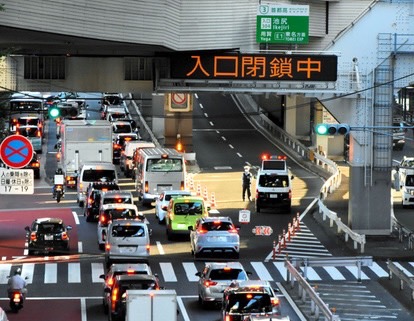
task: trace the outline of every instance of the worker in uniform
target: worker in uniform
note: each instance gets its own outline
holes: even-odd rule
[[[250,187],[252,178],[252,174],[250,172],[250,168],[249,166],[245,166],[244,169],[244,171],[242,175],[242,199],[244,202],[246,194],[247,191],[247,197],[250,202],[251,200],[251,194]]]

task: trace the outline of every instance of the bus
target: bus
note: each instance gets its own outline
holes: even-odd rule
[[[136,164],[137,166],[135,176],[136,189],[139,199],[143,205],[150,205],[165,190],[186,190],[186,167],[183,154],[171,148],[144,148],[139,150]]]

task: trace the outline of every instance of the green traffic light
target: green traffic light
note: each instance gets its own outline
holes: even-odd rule
[[[56,107],[54,107],[49,110],[49,114],[50,118],[56,118],[60,116],[60,109]]]
[[[315,130],[318,135],[327,135],[328,133],[328,126],[325,124],[318,124],[315,126]]]

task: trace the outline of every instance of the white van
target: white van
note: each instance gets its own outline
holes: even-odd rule
[[[139,150],[136,162],[136,175],[135,180],[138,199],[141,200],[143,205],[148,205],[155,201],[155,198],[159,196],[163,191],[170,190],[186,190],[186,168],[183,154],[174,149],[164,148],[144,148]]]
[[[260,212],[262,208],[281,208],[289,213],[291,210],[291,204],[292,192],[291,179],[293,179],[293,175],[291,175],[286,163],[286,157],[279,157],[273,156],[267,160],[263,160],[262,165],[257,174],[256,181],[256,187],[255,206],[256,212]]]
[[[115,220],[108,225],[107,234],[105,245],[105,263],[108,268],[112,263],[123,262],[133,263],[138,262],[145,262],[150,254],[150,236],[151,230],[148,228],[146,223],[138,220],[130,219],[124,220]]]
[[[132,175],[133,171],[133,157],[134,151],[138,148],[155,148],[155,144],[153,142],[147,141],[140,141],[136,140],[134,141],[126,141],[124,150],[120,157],[120,167],[122,171],[124,171],[126,177],[130,177]]]
[[[77,179],[77,201],[80,207],[83,207],[86,197],[86,192],[87,188],[91,182],[97,182],[102,181],[118,183],[118,177],[115,165],[111,163],[107,162],[87,162],[82,165],[79,170],[79,175]]]

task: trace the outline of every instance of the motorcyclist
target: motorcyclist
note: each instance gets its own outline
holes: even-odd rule
[[[21,275],[21,268],[19,268],[15,271],[13,276],[9,278],[8,283],[8,297],[11,298],[13,291],[17,291],[16,290],[21,291],[23,298],[25,298],[27,293],[27,283],[23,277]]]
[[[62,185],[63,190],[62,191],[62,197],[64,194],[65,190],[64,181],[64,177],[63,172],[61,168],[59,168],[55,171],[54,180],[54,184],[52,188],[53,198],[56,198],[56,186],[58,185]]]

